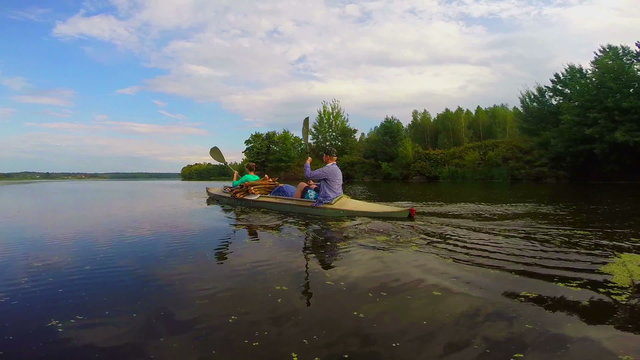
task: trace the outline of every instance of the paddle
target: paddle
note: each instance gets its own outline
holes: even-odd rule
[[[303,121],[302,134],[303,140],[306,146],[307,150],[307,154],[309,154],[309,117],[305,117],[305,118]]]
[[[211,148],[209,153],[212,158],[216,161],[228,166],[231,170],[235,172],[236,170],[231,167],[226,161],[222,153],[218,147],[216,146],[215,146]]]

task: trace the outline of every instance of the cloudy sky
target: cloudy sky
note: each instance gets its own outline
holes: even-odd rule
[[[640,38],[640,14],[637,0],[383,0],[364,1],[312,0],[307,1],[183,0],[58,0],[54,1],[2,0],[0,14],[0,172],[27,171],[125,171],[178,172],[186,164],[209,161],[208,149],[217,144],[229,160],[241,160],[244,141],[252,132],[288,129],[299,135],[303,117],[314,115],[323,100],[340,99],[354,127],[366,132],[390,114],[407,123],[413,109],[426,109],[433,114],[459,106],[469,108],[504,103],[517,106],[520,91],[546,81],[568,63],[587,64],[599,46],[606,43],[631,45]]]

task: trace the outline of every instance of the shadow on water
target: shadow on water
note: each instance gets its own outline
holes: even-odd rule
[[[585,323],[591,325],[610,325],[619,330],[636,334],[640,334],[640,304],[637,302],[629,304],[601,299],[591,299],[587,301],[581,301],[571,300],[563,296],[546,296],[527,292],[517,293],[508,291],[503,293],[503,296],[520,302],[532,304],[539,306],[549,312],[559,312],[579,317]]]

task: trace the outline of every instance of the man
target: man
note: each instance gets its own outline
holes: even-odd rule
[[[310,163],[312,162],[312,158],[308,157],[304,166],[304,173],[306,178],[320,183],[317,185],[320,189],[318,196],[314,205],[317,206],[330,202],[339,196],[343,194],[342,187],[343,180],[342,173],[336,163],[337,157],[337,153],[336,149],[332,147],[325,148],[323,155],[323,162],[327,165],[315,171],[311,170]]]

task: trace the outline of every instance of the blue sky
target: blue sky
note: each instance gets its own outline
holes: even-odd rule
[[[485,106],[502,103],[516,106],[519,91],[546,81],[568,63],[587,64],[600,44],[634,44],[640,33],[640,13],[636,11],[637,0],[495,0],[294,1],[122,0],[55,1],[3,0],[0,13],[0,172],[27,171],[79,171],[96,172],[125,171],[178,172],[186,164],[211,161],[207,151],[217,144],[229,160],[241,160],[244,140],[253,132],[288,129],[299,135],[302,118],[314,115],[323,100],[340,99],[352,125],[365,133],[389,114],[407,122],[413,109],[427,109],[434,114],[446,108]]]

